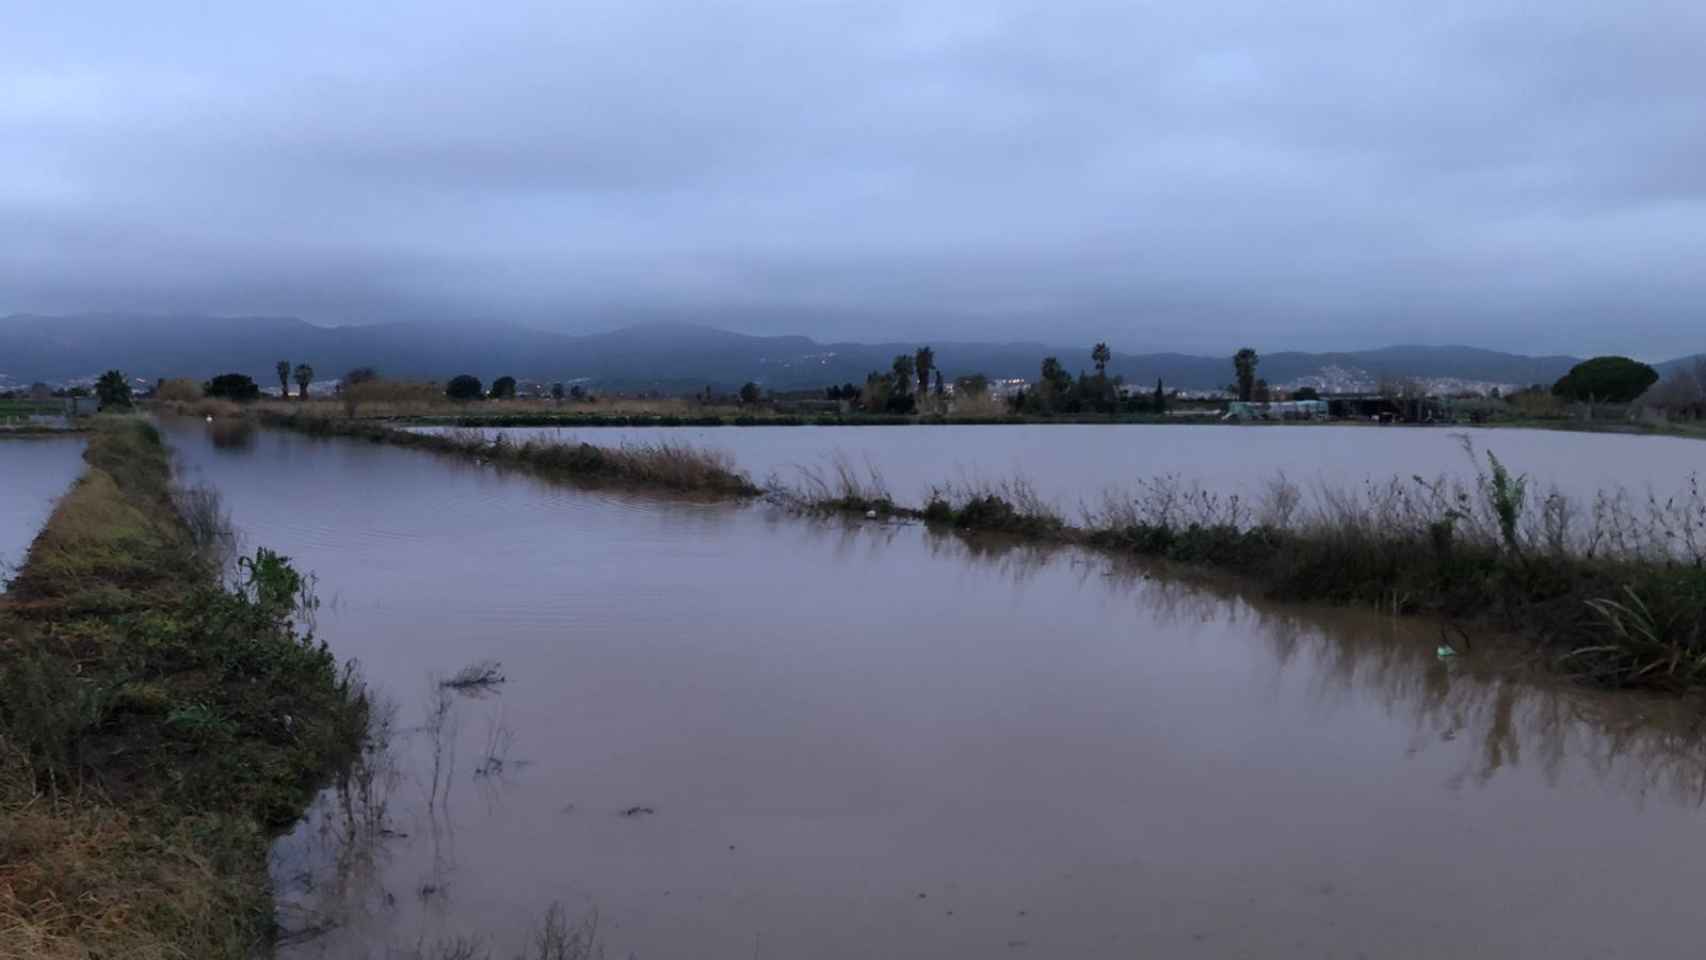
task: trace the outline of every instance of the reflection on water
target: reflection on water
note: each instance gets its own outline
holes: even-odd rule
[[[278,547],[321,576],[320,633],[397,701],[382,752],[321,798],[310,818],[278,847],[275,875],[289,905],[290,956],[375,956],[471,934],[508,956],[553,902],[575,915],[598,909],[613,956],[1225,956],[1687,956],[1706,859],[1701,832],[1702,763],[1697,724],[1685,704],[1565,689],[1490,670],[1477,653],[1439,660],[1439,627],[1356,612],[1276,607],[1210,579],[1185,580],[1073,550],[1042,550],[934,534],[919,526],[800,519],[763,506],[680,504],[575,492],[403,450],[262,433],[238,456],[192,433],[175,437],[255,542]],[[442,686],[464,664],[500,661],[505,682],[477,698]]]
[[[30,545],[58,498],[81,472],[83,443],[79,438],[0,437],[0,590],[15,567],[23,562]]]
[[[395,900],[395,894],[387,888],[384,859],[386,841],[402,836],[391,825],[390,809],[402,776],[397,763],[397,704],[381,696],[374,697],[367,749],[331,789],[322,792],[295,830],[273,848],[272,872],[282,934],[281,946],[312,939],[341,927],[370,921],[382,915]]]

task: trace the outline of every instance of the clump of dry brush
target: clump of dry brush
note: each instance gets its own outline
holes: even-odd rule
[[[906,515],[912,513],[897,504],[880,470],[868,461],[858,466],[843,452],[838,450],[831,455],[824,466],[805,464],[796,466],[796,479],[791,483],[778,476],[769,477],[764,491],[772,501],[803,512],[844,512],[874,513],[881,516]]]
[[[1092,543],[1136,552],[1236,568],[1261,580],[1277,595],[1292,599],[1371,604],[1401,612],[1419,611],[1484,620],[1539,639],[1560,665],[1571,672],[1606,684],[1681,687],[1706,683],[1706,502],[1694,476],[1672,497],[1603,491],[1585,505],[1553,489],[1538,495],[1527,477],[1513,474],[1493,453],[1478,455],[1465,437],[1464,450],[1476,467],[1472,477],[1393,478],[1346,489],[1322,486],[1309,493],[1281,476],[1254,503],[1216,494],[1171,476],[1149,481],[1132,494],[1108,497],[1100,509],[1086,512],[1085,528]]]
[[[1053,504],[1022,477],[998,482],[967,481],[936,487],[922,509],[898,505],[877,471],[838,455],[824,468],[801,468],[793,485],[771,479],[770,496],[786,506],[813,512],[855,511],[887,518],[917,519],[963,532],[997,532],[1039,542],[1081,543],[1119,552],[1234,570],[1260,583],[1280,599],[1374,606],[1397,613],[1432,613],[1531,638],[1563,669],[1598,683],[1676,688],[1706,684],[1706,504],[1695,476],[1671,497],[1612,490],[1582,503],[1512,472],[1492,453],[1478,451],[1463,437],[1470,474],[1366,480],[1358,486],[1304,488],[1280,475],[1252,497],[1219,492],[1173,474],[1151,478],[1083,510],[1079,524],[1067,524]]]

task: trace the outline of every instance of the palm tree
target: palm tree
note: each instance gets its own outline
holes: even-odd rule
[[[1098,342],[1092,350],[1092,359],[1099,376],[1105,376],[1107,366],[1111,361],[1111,350],[1105,342]]]
[[[910,392],[915,371],[915,357],[904,354],[895,356],[892,366],[896,384],[896,390],[902,395]]]
[[[294,378],[299,387],[299,400],[306,401],[308,385],[313,381],[314,371],[310,365],[300,364],[295,367]]]
[[[119,370],[109,370],[100,377],[95,388],[101,409],[127,408],[132,405],[132,393],[126,376]]]
[[[1239,350],[1233,359],[1235,367],[1239,400],[1246,402],[1252,401],[1256,379],[1255,372],[1260,359],[1254,349],[1246,347]]]
[[[934,356],[933,349],[928,346],[921,346],[915,353],[915,371],[919,386],[918,393],[921,397],[928,393],[931,380],[931,373],[934,366]]]
[[[274,367],[281,386],[281,399],[289,399],[289,386],[291,370],[291,365],[288,360],[279,360]]]
[[[1046,383],[1053,383],[1065,376],[1064,369],[1056,358],[1051,356],[1044,358],[1041,365],[1040,376],[1042,381]]]

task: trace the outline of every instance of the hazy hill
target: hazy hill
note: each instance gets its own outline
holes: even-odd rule
[[[1706,353],[1702,353],[1679,358],[1655,365],[1661,376],[1668,375],[1675,370],[1686,367],[1691,370],[1695,368],[1697,364],[1706,363]]]
[[[911,352],[918,343],[826,343],[800,336],[759,337],[691,325],[646,325],[586,336],[572,336],[511,325],[473,326],[404,323],[326,328],[291,318],[246,318],[102,316],[55,317],[20,315],[0,319],[0,373],[20,382],[91,377],[113,366],[143,378],[186,376],[199,379],[234,370],[271,384],[276,360],[311,363],[320,378],[332,378],[355,366],[372,365],[389,375],[441,379],[467,371],[488,380],[502,374],[545,381],[588,379],[608,389],[695,390],[703,386],[732,387],[750,379],[776,390],[863,381],[869,370],[887,370],[895,353]],[[1407,376],[1512,383],[1551,383],[1578,360],[1561,356],[1530,357],[1467,347],[1395,346],[1376,350],[1335,353],[1276,352],[1263,354],[1259,374],[1276,385],[1338,369],[1373,378]],[[938,363],[948,377],[979,371],[995,377],[1034,377],[1043,356],[1053,353],[1072,371],[1089,367],[1089,345],[933,341]],[[1221,387],[1233,377],[1228,355],[1209,357],[1174,354],[1116,354],[1110,371],[1145,385],[1159,379],[1179,388]]]

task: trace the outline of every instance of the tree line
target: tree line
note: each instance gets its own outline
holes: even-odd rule
[[[1106,342],[1097,342],[1089,351],[1090,368],[1071,373],[1056,355],[1042,358],[1037,379],[1002,397],[991,397],[992,379],[981,373],[957,376],[949,387],[931,345],[895,356],[888,370],[871,370],[862,385],[848,383],[828,387],[823,396],[873,414],[947,413],[950,394],[956,403],[979,402],[1020,415],[1129,414],[1165,414],[1175,397],[1158,378],[1153,390],[1128,390],[1122,377],[1107,372],[1114,355]],[[1580,362],[1549,387],[1537,384],[1502,398],[1520,409],[1533,409],[1536,397],[1551,397],[1554,402],[1623,404],[1639,400],[1646,406],[1673,416],[1706,418],[1706,357],[1679,369],[1663,380],[1652,366],[1621,356],[1599,356]],[[243,402],[259,399],[262,389],[249,375],[227,372],[195,386],[191,381],[160,381],[155,388],[165,399],[186,400],[204,397]],[[1261,357],[1254,348],[1242,347],[1231,358],[1233,379],[1225,391],[1243,402],[1265,402],[1274,394],[1258,373]],[[442,396],[458,401],[514,399],[518,386],[515,376],[499,376],[488,387],[476,375],[459,373],[442,387]],[[371,387],[382,379],[374,367],[357,367],[341,377],[335,392],[351,409],[364,399],[382,399]],[[306,400],[316,372],[309,363],[276,362],[280,396],[290,400],[293,382],[297,401]],[[102,408],[124,408],[133,404],[132,388],[121,370],[108,370],[93,387]],[[581,401],[593,399],[584,386],[556,382],[549,390],[553,399]],[[764,398],[760,385],[748,381],[735,396],[742,405],[756,404]],[[1389,386],[1384,380],[1379,392],[1421,396],[1421,385]],[[1319,399],[1316,389],[1305,386],[1289,393],[1293,399]],[[423,384],[409,384],[414,399],[441,388]],[[54,395],[86,395],[84,388],[70,388]],[[36,384],[29,394],[47,396],[46,385]],[[718,398],[708,386],[701,399],[708,403]]]
[[[887,371],[872,370],[862,386],[850,382],[825,389],[826,399],[844,402],[865,412],[903,415],[921,412],[945,412],[950,394],[956,402],[988,400],[993,380],[982,372],[956,376],[949,387],[931,346],[924,346],[909,354],[896,355]],[[1039,414],[1098,412],[1103,413],[1165,411],[1169,395],[1159,379],[1153,393],[1134,394],[1125,390],[1122,378],[1109,376],[1107,369],[1113,353],[1106,343],[1096,343],[1089,354],[1095,374],[1081,370],[1075,379],[1056,356],[1043,358],[1037,380],[1000,399],[1007,412]]]

